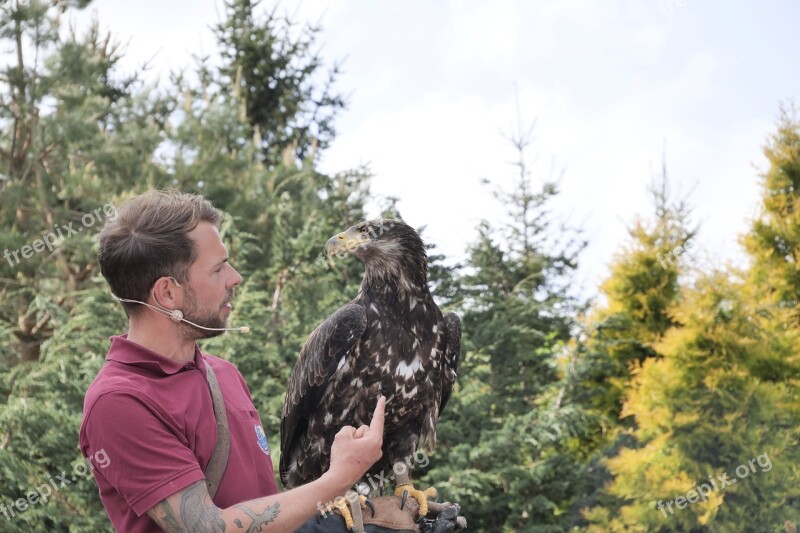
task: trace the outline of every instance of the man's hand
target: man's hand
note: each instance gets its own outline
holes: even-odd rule
[[[461,508],[457,503],[444,506],[434,519],[424,518],[420,527],[421,533],[449,533],[455,530],[462,530],[466,529],[466,519],[460,516]]]
[[[332,445],[330,467],[326,474],[342,485],[342,493],[362,478],[367,471],[382,455],[382,448],[384,425],[385,397],[381,396],[378,400],[371,422],[369,426],[363,425],[357,429],[351,426],[344,426],[337,434]]]

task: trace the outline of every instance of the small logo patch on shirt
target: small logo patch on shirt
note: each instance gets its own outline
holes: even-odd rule
[[[254,426],[259,446],[265,454],[269,455],[269,448],[266,436],[263,429],[259,424]]]

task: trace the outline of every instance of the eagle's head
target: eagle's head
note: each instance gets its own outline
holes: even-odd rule
[[[403,278],[418,286],[427,285],[427,256],[423,242],[415,230],[401,220],[383,218],[361,222],[334,236],[326,242],[325,251],[329,257],[336,255],[341,257],[348,254],[354,255],[364,263],[366,268],[365,280],[373,278]]]

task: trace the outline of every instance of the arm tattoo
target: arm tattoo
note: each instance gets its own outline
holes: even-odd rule
[[[164,516],[159,518],[158,521],[159,525],[166,531],[178,533],[188,533],[186,529],[181,526],[176,518],[171,506],[166,499],[159,504],[159,509],[164,512]]]
[[[224,532],[226,528],[225,522],[221,519],[222,511],[214,505],[207,493],[205,485],[205,481],[200,481],[188,487],[181,498],[181,518],[188,531],[195,532]]]
[[[272,505],[267,507],[263,512],[259,513],[252,510],[243,504],[236,505],[235,507],[245,513],[252,519],[252,524],[247,528],[247,533],[256,533],[262,531],[262,526],[266,525],[274,521],[277,517],[280,511],[280,502],[276,502]]]
[[[180,519],[176,515],[176,511],[170,503],[168,499],[158,504],[156,508],[160,513],[150,512],[151,516],[164,531],[171,533],[207,533],[226,532],[226,522],[222,519],[223,511],[215,505],[208,494],[204,480],[195,483],[186,488],[180,496]],[[244,504],[234,506],[249,517],[251,522],[246,525],[238,517],[233,520],[234,525],[241,529],[246,529],[247,533],[257,533],[262,532],[264,527],[277,519],[280,511],[280,502],[276,502],[259,512]]]

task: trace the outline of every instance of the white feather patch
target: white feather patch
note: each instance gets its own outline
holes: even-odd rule
[[[398,365],[395,374],[399,376],[402,376],[406,379],[411,379],[415,372],[417,372],[421,367],[421,363],[419,359],[414,359],[410,365],[402,361]]]

